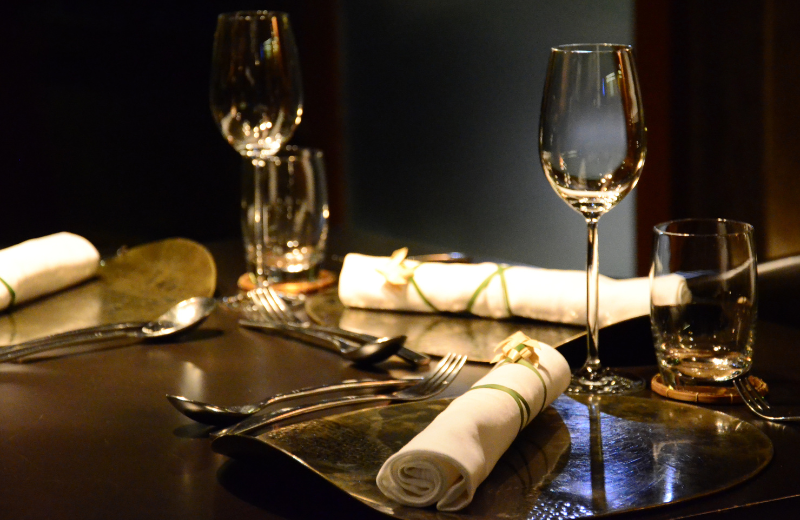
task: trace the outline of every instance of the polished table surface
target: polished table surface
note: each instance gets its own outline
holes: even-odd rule
[[[361,377],[383,377],[405,373],[405,364],[391,361],[367,372],[326,351],[238,327],[235,314],[219,309],[198,329],[169,342],[115,344],[101,349],[0,366],[0,518],[84,519],[159,518],[223,519],[386,518],[288,459],[271,464],[230,460],[211,451],[208,430],[179,415],[163,397],[168,393],[231,404],[258,400],[270,394],[305,386]],[[618,515],[623,518],[751,518],[755,514],[785,513],[800,508],[800,425],[773,424],[759,420],[740,405],[710,407],[750,421],[770,437],[775,449],[774,460],[756,477],[731,489],[678,504]],[[759,323],[755,372],[769,383],[775,402],[800,402],[797,390],[800,379],[800,329],[766,322]],[[241,265],[232,247],[211,247],[219,268],[219,294],[232,294]],[[486,364],[469,364],[445,396],[459,394],[488,370]],[[648,379],[656,372],[653,366],[632,369]],[[614,341],[607,341],[601,349],[614,359]],[[642,395],[662,399],[646,390]]]

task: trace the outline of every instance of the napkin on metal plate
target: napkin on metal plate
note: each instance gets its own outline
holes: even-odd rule
[[[569,386],[570,370],[566,360],[558,351],[519,332],[500,343],[496,367],[448,406],[432,423],[384,463],[377,476],[378,487],[388,497],[404,505],[423,507],[434,504],[442,511],[460,510],[470,503],[477,488],[485,479],[522,429],[542,410],[552,403]]]
[[[512,266],[488,262],[475,264],[422,263],[405,258],[407,250],[397,250],[391,258],[351,254],[346,255],[339,280],[339,298],[346,307],[402,311],[467,313],[489,318],[521,317],[557,323],[586,325],[586,274],[582,271],[549,269],[525,266]],[[601,327],[650,313],[650,285],[647,277],[617,280],[601,275],[599,283],[599,323]],[[676,276],[661,283],[662,299],[679,303],[691,298],[683,278]]]

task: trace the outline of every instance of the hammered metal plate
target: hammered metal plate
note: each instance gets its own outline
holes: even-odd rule
[[[202,245],[187,239],[173,238],[122,250],[115,256],[103,262],[96,277],[82,284],[39,299],[0,314],[0,345],[13,344],[48,335],[108,323],[149,320],[157,317],[179,301],[195,296],[212,296],[215,290],[217,275],[215,262],[209,251]]]
[[[433,314],[369,310],[345,307],[339,300],[337,290],[333,288],[307,297],[305,307],[308,316],[317,323],[378,336],[407,335],[406,347],[428,354],[440,356],[450,352],[467,355],[472,362],[489,362],[494,356],[494,349],[497,344],[515,332],[520,331],[545,343],[555,346],[584,335],[585,327],[550,323],[519,318],[499,320],[452,314]]]
[[[471,505],[455,514],[440,513],[433,508],[404,507],[383,496],[374,482],[381,464],[433,420],[448,405],[446,400],[404,404],[354,412],[282,427],[256,436],[223,436],[212,442],[212,448],[220,454],[247,461],[262,460],[268,472],[271,457],[287,455],[370,507],[394,517],[411,520],[429,520],[447,518],[482,519],[563,519],[639,510],[682,501],[723,490],[754,476],[770,462],[773,452],[771,441],[753,425],[729,415],[682,403],[625,396],[601,396],[583,402],[564,395],[537,417],[519,436],[480,487]]]

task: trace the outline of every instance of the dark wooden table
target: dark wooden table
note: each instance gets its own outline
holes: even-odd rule
[[[263,464],[229,460],[211,451],[206,429],[179,415],[163,397],[167,392],[231,404],[256,400],[273,393],[304,386],[366,376],[381,377],[405,372],[402,363],[387,363],[371,371],[358,369],[329,352],[237,327],[235,315],[219,310],[200,328],[173,342],[116,345],[90,352],[0,366],[0,518],[29,519],[137,519],[152,518],[221,519],[386,518],[289,460],[265,468]],[[753,422],[772,439],[776,457],[764,471],[742,485],[710,496],[620,517],[663,519],[699,515],[703,518],[750,518],[754,515],[793,511],[800,507],[800,426],[772,424],[758,420],[741,406],[722,406],[716,408]],[[756,371],[771,385],[774,401],[800,401],[796,391],[800,378],[800,329],[765,322],[759,324]],[[236,248],[212,247],[219,266],[219,294],[232,294],[241,267]],[[489,369],[485,364],[469,364],[447,395],[458,395]],[[653,366],[634,369],[645,378],[655,374]],[[612,355],[613,342],[602,345]]]

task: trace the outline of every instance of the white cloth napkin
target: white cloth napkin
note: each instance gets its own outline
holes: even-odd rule
[[[528,424],[539,412],[554,401],[570,384],[570,368],[560,352],[519,332],[501,343],[516,349],[532,348],[533,358],[519,362],[503,361],[464,394],[456,399],[427,427],[384,463],[377,477],[377,484],[381,491],[390,498],[404,505],[423,507],[436,503],[439,510],[452,511],[461,509],[470,503],[477,488],[489,474],[501,456],[509,447],[523,426]],[[524,406],[513,396],[514,392],[524,400],[530,410],[523,412]]]
[[[586,324],[586,276],[583,271],[559,270],[522,266],[504,266],[493,263],[466,264],[422,263],[406,259],[398,262],[396,257],[377,257],[351,253],[346,256],[339,280],[339,298],[344,305],[349,307],[424,312],[468,312],[482,317],[497,318],[516,316],[546,321],[579,325]],[[644,277],[621,280],[600,276],[599,287],[599,323],[601,327],[631,318],[650,314],[650,280]],[[662,281],[658,287],[663,301],[687,301],[691,297],[682,278],[676,275],[670,279]]]
[[[65,288],[87,279],[95,274],[99,266],[100,255],[94,246],[86,239],[72,233],[63,232],[26,241],[0,251],[0,310]]]

